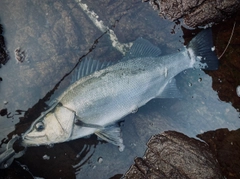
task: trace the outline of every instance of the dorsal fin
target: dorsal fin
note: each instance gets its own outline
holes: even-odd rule
[[[150,42],[148,40],[144,39],[141,37],[140,37],[136,40],[135,40],[132,46],[128,52],[127,52],[125,56],[121,61],[139,57],[156,57],[160,55],[161,54],[161,50],[156,46],[155,46]]]
[[[78,66],[74,71],[72,77],[72,83],[73,83],[78,80],[85,76],[87,76],[95,72],[103,69],[116,63],[117,62],[109,61],[104,61],[94,60],[91,58],[84,58]]]

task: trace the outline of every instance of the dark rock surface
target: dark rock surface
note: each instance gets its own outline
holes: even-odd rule
[[[8,53],[7,52],[4,38],[2,34],[3,34],[3,27],[0,23],[0,68],[3,63],[4,66],[9,59]]]
[[[240,129],[239,129],[235,131],[230,131],[227,129],[219,129],[215,131],[209,131],[204,133],[197,136],[198,137],[203,140],[206,141],[209,146],[209,147],[213,152],[217,159],[220,165],[221,171],[225,178],[232,179],[236,179],[240,178]]]
[[[10,168],[4,169],[5,170],[0,170],[0,179],[15,179],[19,178],[30,179],[34,179],[34,178],[31,174],[27,169],[28,168],[25,168],[16,163],[13,163]]]
[[[240,85],[240,69],[239,56],[240,50],[239,46],[240,42],[240,13],[238,13],[235,18],[224,22],[213,28],[213,33],[215,37],[216,52],[220,58],[220,65],[218,70],[214,72],[211,71],[207,72],[213,79],[213,89],[218,92],[219,99],[223,101],[230,102],[235,109],[239,112],[240,106],[240,99],[236,92],[237,87]],[[235,23],[235,28],[233,28]],[[232,32],[234,34],[231,36]]]
[[[147,144],[148,148],[143,158],[139,158],[139,157],[135,159],[135,164],[131,166],[130,170],[126,174],[124,177],[125,179],[132,178],[132,179],[151,178],[205,178],[222,178],[219,165],[208,146],[208,145],[198,140],[188,137],[184,134],[172,131],[168,131],[161,134],[153,136]]]
[[[230,0],[226,1],[216,0],[184,0],[180,1],[176,0],[172,0],[168,1],[164,0],[150,0],[150,4],[152,5],[154,9],[159,11],[159,15],[171,20],[176,20],[183,17],[186,24],[187,25],[191,27],[204,26],[210,23],[220,22],[235,13],[239,9],[240,5],[240,4],[239,0]]]

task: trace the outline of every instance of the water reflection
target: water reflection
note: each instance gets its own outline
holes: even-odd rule
[[[69,73],[73,69],[80,57],[88,53],[91,48],[91,58],[102,60],[117,60],[122,58],[122,54],[112,46],[107,33],[99,41],[95,40],[103,34],[89,19],[74,0],[60,1],[38,1],[26,0],[19,4],[3,0],[0,3],[0,12],[1,22],[6,30],[3,34],[7,41],[7,47],[10,53],[11,60],[0,69],[1,80],[0,85],[0,109],[7,109],[7,113],[11,113],[11,119],[4,115],[0,117],[1,139],[4,143],[6,136],[10,137],[15,133],[21,134],[27,130],[32,122],[47,108],[46,102],[60,94],[70,83],[70,76],[63,79],[64,75]],[[215,92],[212,88],[212,83],[219,80],[226,81],[229,77],[220,78],[225,72],[208,72],[213,78],[199,70],[187,70],[176,77],[178,86],[182,94],[182,99],[155,99],[135,113],[124,118],[125,122],[122,127],[124,143],[126,147],[124,152],[120,153],[116,146],[100,141],[94,136],[56,145],[50,148],[45,146],[29,148],[24,156],[18,160],[21,165],[26,165],[33,176],[49,178],[109,178],[115,175],[125,173],[136,156],[142,156],[146,148],[145,144],[152,135],[168,130],[176,130],[193,137],[200,133],[210,130],[226,127],[230,129],[239,128],[240,122],[238,117],[239,113],[232,105],[236,106],[238,99],[233,104],[222,102],[217,95],[222,87],[219,81],[220,86],[214,87]],[[149,40],[160,48],[164,54],[175,52],[182,48],[183,44],[181,24],[176,24],[160,19],[147,3],[123,1],[109,2],[103,0],[96,2],[91,0],[83,2],[100,17],[107,26],[112,25],[115,20],[120,19],[114,30],[121,43],[129,43],[141,36]],[[29,63],[16,63],[14,51],[17,47],[26,50],[26,56]],[[15,163],[6,171],[13,172],[19,165]],[[228,97],[229,92],[224,92],[224,96]],[[49,156],[49,161],[42,156]],[[4,101],[9,102],[4,105]],[[98,158],[102,158],[101,163]]]
[[[67,178],[74,178],[76,174],[80,172],[84,164],[85,165],[89,164],[89,161],[94,154],[96,146],[99,142],[95,137],[91,137],[87,139],[80,139],[73,142],[64,143],[55,145],[51,147],[42,146],[29,148],[25,155],[21,159],[17,160],[22,164],[26,165],[34,176],[38,176],[47,177],[52,176],[56,178],[66,177]],[[48,156],[49,159],[44,159],[44,156]]]

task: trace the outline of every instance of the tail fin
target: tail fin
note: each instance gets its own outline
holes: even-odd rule
[[[195,63],[194,62],[194,67],[209,70],[217,70],[219,62],[217,57],[214,51],[214,48],[212,38],[212,32],[210,28],[209,28],[202,31],[193,38],[190,42],[187,47],[188,51],[189,54],[191,59],[194,59]]]

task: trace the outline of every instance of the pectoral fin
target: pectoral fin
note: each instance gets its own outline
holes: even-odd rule
[[[77,116],[74,117],[76,118],[75,125],[83,127],[93,128],[100,129],[104,129],[104,127],[96,124],[86,123],[82,121],[81,122],[81,118]]]
[[[103,129],[105,127],[99,126],[101,125],[93,124],[85,123],[79,120],[78,119],[75,123],[76,125],[84,127],[93,128],[99,129]]]
[[[119,125],[115,124],[115,125],[108,126],[103,129],[96,132],[94,133],[98,136],[104,140],[115,145],[119,147],[119,151],[123,151],[125,147],[123,144],[123,140],[121,136],[121,130]]]

